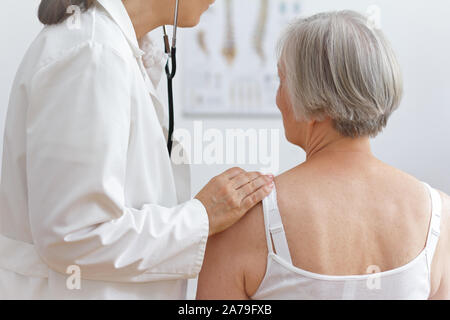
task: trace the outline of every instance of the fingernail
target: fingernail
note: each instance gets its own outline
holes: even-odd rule
[[[264,188],[266,192],[270,192],[273,188],[274,185],[272,184],[270,185],[269,185],[265,187]]]
[[[274,178],[274,175],[271,174],[269,175],[266,176],[271,180],[274,180],[275,176]]]

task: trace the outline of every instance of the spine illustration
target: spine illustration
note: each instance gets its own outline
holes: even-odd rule
[[[233,64],[237,53],[234,33],[233,16],[233,0],[225,0],[226,10],[226,32],[225,41],[222,53],[226,60],[229,65]]]
[[[253,43],[255,51],[260,58],[264,64],[266,60],[264,49],[264,39],[266,32],[267,23],[268,15],[268,7],[269,5],[268,0],[261,0],[261,8],[260,6],[259,16],[256,29],[254,35]]]

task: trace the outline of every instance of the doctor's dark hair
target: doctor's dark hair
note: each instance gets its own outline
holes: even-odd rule
[[[45,25],[51,25],[58,24],[64,21],[68,17],[72,15],[72,14],[68,8],[73,5],[79,6],[82,10],[86,10],[93,4],[95,0],[41,0],[41,2],[38,11],[38,17],[41,22]]]

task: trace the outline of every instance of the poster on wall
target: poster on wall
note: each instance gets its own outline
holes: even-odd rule
[[[301,14],[301,0],[222,0],[215,2],[203,16],[199,26],[183,34],[183,50],[184,60],[183,75],[184,113],[188,115],[279,115],[275,100],[279,82],[277,71],[277,56],[276,51],[278,39],[282,31],[290,20]]]

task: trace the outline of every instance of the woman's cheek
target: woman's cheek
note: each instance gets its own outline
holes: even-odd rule
[[[288,111],[288,105],[287,101],[286,93],[282,84],[280,84],[277,94],[277,104],[280,110],[283,114],[287,112],[285,111]]]
[[[276,103],[279,109],[281,110],[281,88],[279,87],[277,91],[276,99]]]

